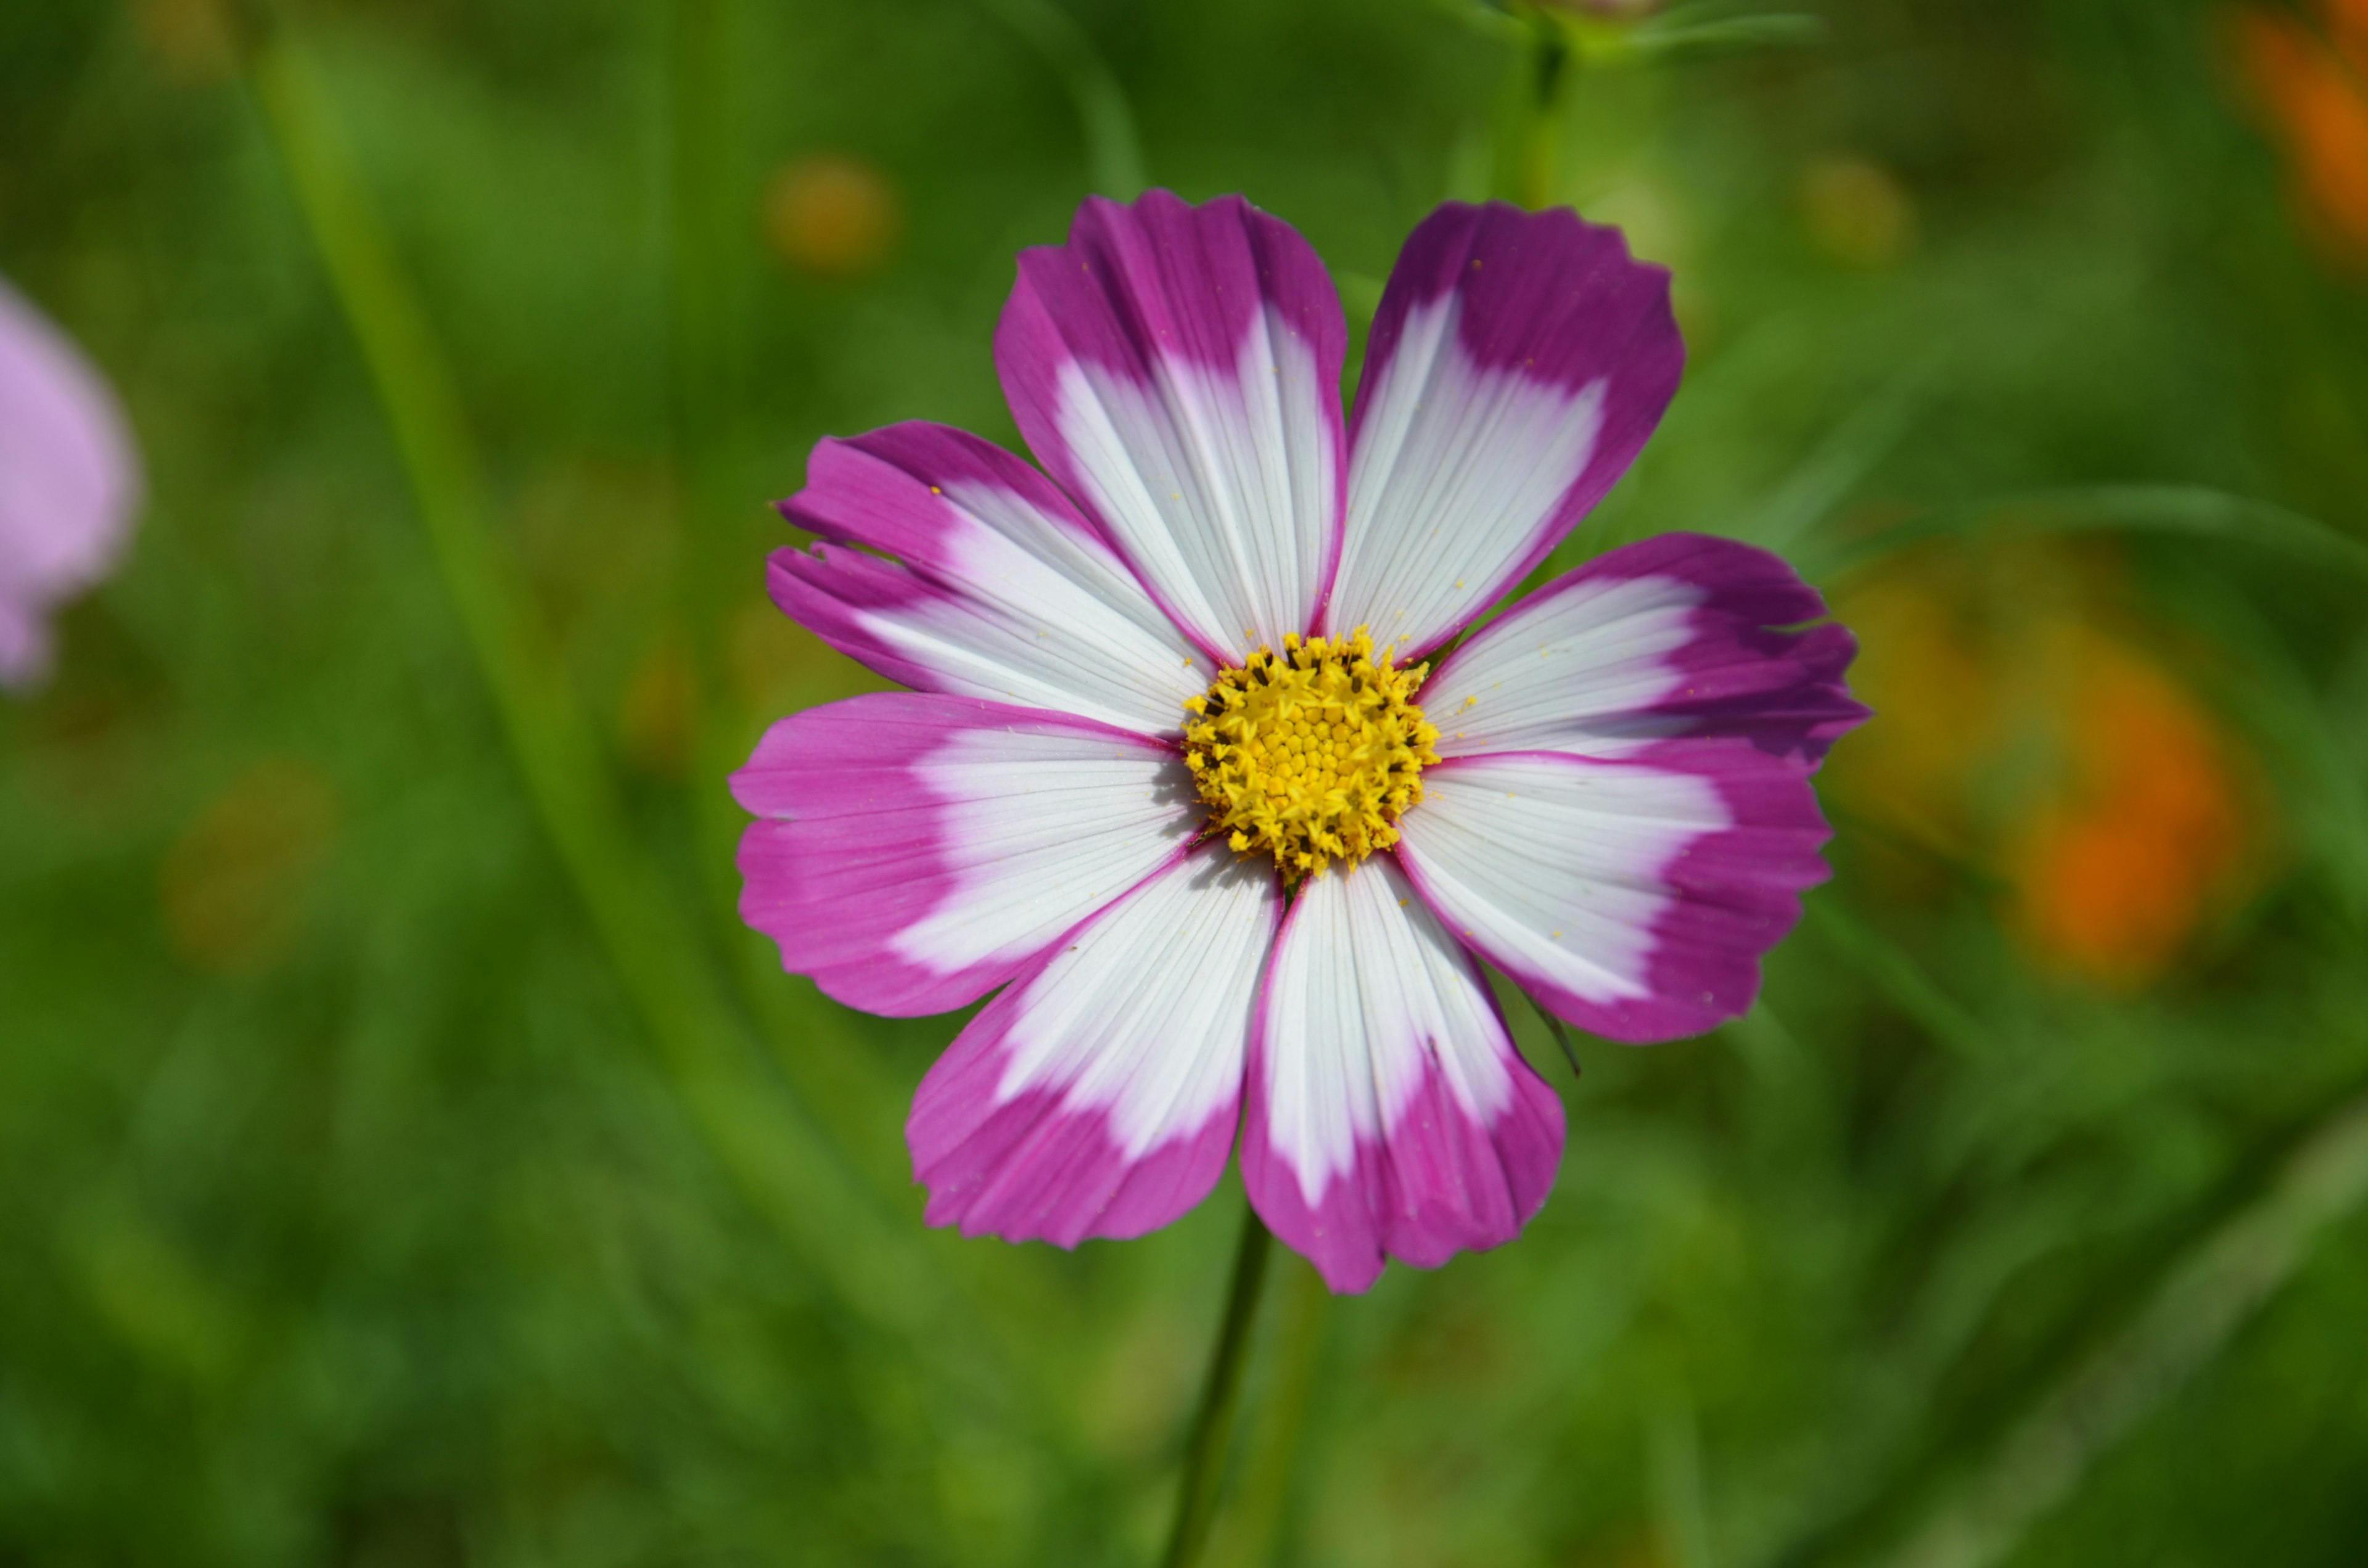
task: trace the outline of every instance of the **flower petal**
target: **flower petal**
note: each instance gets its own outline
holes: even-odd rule
[[[1253,1034],[1243,1171],[1251,1201],[1270,1230],[1314,1262],[1335,1291],[1363,1291],[1382,1271],[1385,1254],[1420,1267],[1437,1267],[1458,1251],[1491,1247],[1512,1238],[1546,1199],[1558,1165],[1565,1131],[1561,1101],[1517,1053],[1486,980],[1386,855],[1304,882],[1277,944]]]
[[[1271,870],[1212,843],[1151,880],[1102,914],[986,1006],[936,1064],[920,1085],[907,1131],[916,1179],[928,1187],[928,1221],[1011,1240],[1043,1239],[1069,1247],[1088,1236],[1133,1237],[1168,1223],[1199,1202],[1221,1176],[1238,1120],[1243,1055],[1257,989],[1280,917],[1281,895]]]
[[[915,422],[816,446],[805,489],[780,506],[785,517],[833,541],[895,554],[903,564],[831,544],[774,553],[769,585],[780,608],[843,652],[894,680],[926,690],[1072,712],[1147,734],[1178,731],[1185,699],[1201,693],[1215,671],[1193,667],[1197,656],[1106,542],[1046,479],[1019,459],[960,430]]]
[[[1235,197],[1192,208],[1167,191],[1153,191],[1130,207],[1090,199],[1079,210],[1066,245],[1027,250],[996,335],[996,359],[1011,409],[1033,452],[1093,516],[1178,625],[1208,651],[1232,661],[1311,626],[1338,557],[1344,446],[1338,389],[1345,351],[1345,318],[1329,278],[1313,250],[1292,228]]]
[[[1499,203],[1479,208],[1448,203],[1408,237],[1377,311],[1358,395],[1350,456],[1346,543],[1326,623],[1342,632],[1366,625],[1376,642],[1414,658],[1444,642],[1533,569],[1623,473],[1657,423],[1680,379],[1684,350],[1670,311],[1667,270],[1633,261],[1618,231],[1588,225],[1566,210],[1531,213]]]
[[[736,800],[758,817],[742,838],[743,919],[780,942],[786,969],[814,976],[824,992],[850,1006],[890,1016],[918,1016],[964,1005],[1006,981],[1087,917],[1186,850],[1202,817],[1188,774],[1172,750],[1087,720],[946,696],[897,693],[860,697],[796,714],[772,726],[732,783]]]
[[[29,685],[44,673],[50,654],[46,611],[104,575],[120,551],[142,486],[138,460],[115,396],[79,350],[4,281],[0,281],[0,687]]]
[[[1798,921],[1800,893],[1829,874],[1817,851],[1829,835],[1805,771],[1795,762],[1731,741],[1673,741],[1618,762],[1544,751],[1453,758],[1424,771],[1424,799],[1402,819],[1399,857],[1417,886],[1458,937],[1561,1017],[1606,1038],[1642,1043],[1701,1033],[1747,1010],[1759,987],[1759,958]]]
[[[1736,736],[1773,754],[1796,756],[1814,766],[1835,740],[1870,713],[1850,697],[1843,676],[1856,651],[1855,639],[1839,625],[1782,631],[1826,617],[1825,602],[1779,557],[1752,546],[1701,534],[1673,533],[1649,539],[1603,555],[1529,596],[1450,653],[1421,689],[1424,710],[1442,733],[1436,747],[1442,756],[1550,749],[1601,757],[1622,757],[1670,736]]]

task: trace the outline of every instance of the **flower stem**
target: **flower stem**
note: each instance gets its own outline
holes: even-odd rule
[[[1294,1486],[1297,1457],[1315,1398],[1334,1297],[1312,1265],[1285,1256],[1277,1291],[1279,1317],[1269,1355],[1273,1371],[1260,1399],[1260,1410],[1244,1435],[1243,1470],[1236,1492],[1211,1543],[1212,1561],[1219,1568],[1264,1568],[1272,1562],[1286,1523]]]
[[[1217,1510],[1234,1420],[1239,1403],[1249,1342],[1261,1298],[1271,1236],[1253,1209],[1246,1212],[1225,1311],[1190,1436],[1174,1528],[1163,1562],[1166,1568],[1190,1568],[1206,1544]]]
[[[1145,163],[1131,105],[1121,84],[1083,28],[1073,17],[1048,0],[979,0],[979,5],[1021,38],[1059,75],[1077,113],[1086,145],[1089,177],[1094,193],[1126,202],[1140,195],[1148,184]]]
[[[1516,197],[1520,205],[1536,210],[1553,202],[1560,153],[1562,97],[1573,63],[1570,43],[1555,25],[1542,19],[1536,25],[1533,41],[1526,65],[1531,78],[1518,153],[1520,164],[1516,177]]]

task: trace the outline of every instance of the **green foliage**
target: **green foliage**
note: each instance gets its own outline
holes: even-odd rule
[[[1157,1554],[1239,1225],[1238,1185],[1160,1236],[1066,1255],[928,1233],[902,1160],[906,1096],[960,1020],[877,1021],[830,1006],[734,922],[727,770],[770,719],[869,683],[765,607],[760,566],[814,438],[923,416],[1015,441],[988,348],[1017,249],[1057,237],[1087,189],[1240,190],[1299,225],[1341,274],[1360,334],[1402,235],[1445,194],[1539,184],[1674,267],[1689,381],[1646,457],[1551,569],[1652,531],[1707,528],[1780,547],[1850,607],[1911,583],[2111,584],[2070,602],[2191,692],[2256,779],[2246,876],[2140,983],[2071,973],[2019,915],[2020,862],[1906,821],[1837,756],[1835,881],[1770,966],[1764,1006],[1713,1038],[1642,1053],[1579,1039],[1580,1077],[1518,998],[1508,1016],[1570,1110],[1559,1189],[1520,1244],[1330,1303],[1277,1251],[1210,1560],[1235,1564],[2340,1564],[2359,1557],[2368,1435],[2356,1097],[2368,1090],[2368,311],[2355,279],[2305,237],[2234,74],[2222,13],[2190,0],[1829,0],[1812,19],[1712,6],[1586,35],[1540,109],[1534,28],[1408,0],[896,0],[893,5],[315,0],[242,40],[201,0],[0,0],[0,268],[83,340],[122,389],[150,463],[152,500],[128,568],[66,617],[58,679],[0,721],[0,1562],[1140,1564]],[[821,153],[858,174],[803,187]]]

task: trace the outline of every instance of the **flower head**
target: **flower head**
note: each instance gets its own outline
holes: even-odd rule
[[[1518,1055],[1480,961],[1501,968],[1557,1015],[1602,1035],[1642,1042],[1703,1031],[1750,1005],[1761,953],[1793,925],[1827,835],[1809,778],[1832,740],[1865,716],[1842,682],[1854,644],[1781,560],[1727,540],[1669,534],[1598,557],[1469,631],[1561,541],[1628,467],[1675,392],[1683,361],[1664,273],[1571,213],[1448,205],[1410,237],[1376,313],[1353,421],[1337,403],[1346,324],[1326,270],[1294,230],[1235,198],[1196,207],[1158,191],[1130,206],[1089,200],[1065,244],[1026,252],[996,338],[996,362],[1021,431],[1050,475],[970,435],[919,424],[822,443],[785,515],[821,539],[772,558],[776,602],[834,645],[915,691],[853,698],[776,723],[734,786],[757,820],[743,843],[744,915],[837,999],[896,1017],[944,1011],[1001,988],[924,1080],[907,1131],[931,1221],[1014,1239],[1136,1235],[1177,1219],[1214,1186],[1239,1135],[1247,1188],[1263,1220],[1340,1290],[1365,1289],[1392,1256],[1424,1267],[1511,1238],[1545,1199],[1562,1152],[1562,1104]]]
[[[140,489],[136,459],[113,396],[79,351],[4,282],[0,280],[0,687],[24,687],[40,679],[50,662],[49,610],[103,575],[120,548]]]
[[[1281,655],[1261,646],[1243,665],[1223,671],[1204,697],[1190,699],[1185,757],[1214,829],[1238,852],[1271,854],[1287,886],[1338,859],[1349,866],[1398,842],[1397,817],[1421,799],[1420,770],[1440,759],[1431,746],[1439,733],[1411,699],[1428,668],[1394,669],[1384,650],[1378,657],[1361,628],[1350,638],[1286,636]]]

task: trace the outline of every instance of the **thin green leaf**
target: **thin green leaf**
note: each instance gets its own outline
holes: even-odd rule
[[[2201,487],[2131,485],[2064,488],[2001,497],[1945,508],[1859,542],[1809,551],[1805,564],[1814,576],[1832,577],[1865,570],[1916,544],[1951,537],[2009,538],[2117,531],[2149,533],[2241,543],[2280,553],[2312,568],[2368,579],[2368,545],[2308,517],[2271,503]]]
[[[1932,1039],[1969,1061],[1986,1061],[1995,1052],[1981,1025],[1930,981],[1912,959],[1886,937],[1857,918],[1829,892],[1805,903],[1806,920],[1841,957]]]
[[[1931,395],[1948,358],[1945,347],[1918,358],[1846,415],[1777,488],[1765,504],[1736,530],[1739,538],[1782,553],[1831,517],[1930,412]]]
[[[2301,1146],[2269,1193],[2216,1230],[2169,1272],[2141,1314],[2115,1338],[2039,1400],[1974,1479],[1940,1506],[1888,1561],[1896,1568],[1986,1568],[2009,1558],[2030,1528],[2073,1496],[2105,1458],[2223,1351],[2238,1330],[2294,1277],[2325,1231],[2368,1201],[2368,1097],[2352,1101]]]
[[[1534,997],[1524,991],[1524,995],[1556,1043],[1576,1078],[1584,1075],[1574,1044],[1563,1021],[1549,1011]]]
[[[1131,200],[1148,187],[1148,175],[1133,113],[1123,88],[1083,27],[1052,0],[977,0],[977,4],[1027,42],[1060,78],[1074,105],[1083,131],[1092,189],[1116,200]]]

